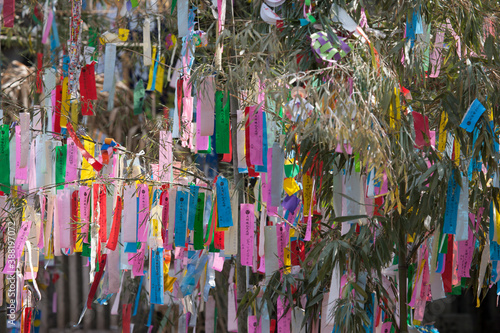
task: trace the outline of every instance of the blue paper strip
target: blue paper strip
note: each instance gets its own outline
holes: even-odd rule
[[[439,253],[438,256],[438,262],[436,270],[437,273],[439,273],[443,272],[444,268],[445,260],[445,254],[443,253]]]
[[[131,243],[126,243],[124,251],[126,253],[137,253],[137,243],[133,242]]]
[[[190,187],[189,202],[188,223],[188,229],[190,230],[194,230],[194,225],[196,213],[196,209],[198,201],[199,186],[191,185]]]
[[[176,198],[176,204],[175,209],[176,207],[175,218],[175,228],[174,243],[176,247],[185,247],[187,227],[187,213],[188,197],[188,193],[184,191],[178,191]]]
[[[482,161],[481,152],[479,152],[479,154],[478,158],[472,158],[469,164],[468,171],[468,178],[470,182],[472,179],[473,172],[480,172],[482,168]],[[479,128],[475,127],[474,129],[472,147],[475,147],[475,144],[479,134]]]
[[[495,261],[496,261],[500,260],[500,245],[495,241],[491,241],[490,244],[490,260]]]
[[[452,173],[449,180],[448,185],[447,194],[446,209],[444,218],[443,233],[448,234],[456,234],[457,219],[459,199],[460,195],[460,188],[457,183],[455,179],[454,174]]]
[[[134,310],[132,316],[135,316],[137,314],[140,297],[141,292],[142,288],[143,280],[144,276],[145,275],[141,276],[139,285],[136,297],[134,306]]]
[[[468,132],[472,132],[477,122],[486,109],[485,108],[476,98],[469,108],[464,116],[460,125],[461,128],[463,128]]]
[[[156,250],[152,250],[152,256],[151,277],[150,282],[151,280],[151,304],[164,304],[163,297],[164,293],[163,272],[163,248],[159,248]]]
[[[267,128],[266,113],[262,111],[263,119],[263,151],[262,149],[263,155],[263,166],[260,166],[256,165],[255,167],[255,171],[258,172],[262,172],[267,173],[267,156],[268,151],[267,132]]]
[[[230,199],[229,195],[228,182],[226,178],[220,176],[217,181],[217,206],[218,218],[219,224],[218,222],[218,227],[225,228],[233,226],[231,207]]]

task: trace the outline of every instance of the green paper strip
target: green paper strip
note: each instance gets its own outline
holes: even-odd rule
[[[6,194],[10,194],[10,163],[9,134],[9,124],[4,124],[0,130],[0,161],[3,161],[0,164],[0,190]]]
[[[65,145],[61,146],[56,146],[56,184],[61,184],[56,187],[56,189],[64,189],[65,184],[64,186],[66,171],[66,166],[67,146]]]
[[[132,8],[133,8],[137,7],[139,3],[138,0],[130,0],[131,2]]]
[[[308,14],[308,20],[312,23],[314,24],[316,21],[316,19],[310,14]]]
[[[287,178],[293,178],[297,176],[300,170],[299,165],[295,164],[285,164],[284,169],[286,177]]]
[[[311,0],[306,0],[305,3],[306,6],[310,6],[311,4]]]
[[[203,215],[204,211],[205,193],[199,193],[198,196],[198,202],[195,216],[194,229],[194,249],[196,250],[200,250],[204,249],[203,234]]]
[[[172,2],[171,9],[171,15],[173,15],[174,10],[176,6],[177,0],[173,0]]]
[[[215,129],[216,141],[216,154],[226,154],[230,152],[229,145],[229,100],[229,96],[222,91],[216,91],[215,96],[215,111],[216,125]]]
[[[136,85],[134,89],[134,115],[137,115],[143,113],[143,109],[145,93],[144,82],[143,84],[142,78]]]

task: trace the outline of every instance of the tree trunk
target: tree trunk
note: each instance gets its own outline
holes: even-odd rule
[[[400,325],[400,333],[408,333],[407,318],[407,270],[408,268],[406,264],[407,247],[406,246],[406,233],[401,229],[401,235],[402,239],[400,240],[399,249],[399,262],[398,266],[399,284],[399,303]]]

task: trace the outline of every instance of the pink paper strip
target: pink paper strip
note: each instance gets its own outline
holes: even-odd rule
[[[146,248],[146,243],[141,243],[141,248],[136,252],[138,253],[129,253],[128,256],[129,260],[129,264],[132,265],[132,272],[134,276],[143,276],[144,274],[144,256]]]
[[[64,189],[62,190],[58,190],[57,195],[57,205],[59,228],[59,248],[71,248],[71,236],[70,221],[71,217],[70,200],[70,189]]]
[[[217,271],[220,272],[222,272],[225,258],[224,257],[219,255],[219,253],[213,253],[214,256],[212,268]]]
[[[241,204],[240,209],[240,221],[241,225],[240,229],[240,237],[241,265],[246,266],[253,267],[254,233],[255,223],[254,208],[254,204]]]
[[[201,105],[201,99],[197,99],[197,106],[196,110],[197,114],[196,119],[196,147],[197,151],[204,151],[208,149],[209,145],[209,136],[203,136],[201,133],[202,122],[200,113],[202,108]]]
[[[263,119],[262,110],[260,107],[257,111],[255,106],[251,106],[249,113],[249,130],[250,152],[249,150],[250,158],[250,162],[252,165],[256,165],[263,166],[263,151],[262,153],[263,145]]]
[[[266,192],[265,196],[266,198],[265,202],[267,203],[268,215],[269,211],[272,206],[271,202],[272,196],[271,194],[272,190],[271,183],[272,185],[272,155],[273,149],[269,148],[267,152],[267,177]],[[263,196],[264,198],[264,193]]]
[[[50,10],[46,21],[45,24],[42,39],[42,44],[46,44],[48,36],[50,32],[53,20],[53,12],[54,11]]]
[[[441,27],[437,27],[438,31],[437,31],[434,45],[434,49],[430,56],[430,61],[432,69],[430,76],[431,78],[435,78],[439,76],[442,60],[442,53],[444,41],[444,32]]]
[[[289,236],[287,228],[285,227],[285,223],[278,223],[276,229],[277,244],[278,256],[280,267],[284,267],[284,250],[285,248],[288,244]]]
[[[80,186],[79,189],[80,211],[80,222],[82,225],[81,232],[83,236],[83,242],[88,244],[88,240],[87,236],[89,229],[90,207],[90,197],[91,191],[90,187],[84,186]]]
[[[284,304],[284,300],[281,295],[280,297],[279,295],[277,302],[277,332],[280,333],[288,333],[290,332],[291,322],[291,311],[289,310],[285,313],[286,304]]]
[[[204,136],[209,136],[213,135],[214,131],[215,105],[214,76],[209,76],[203,81],[198,88],[198,99],[200,102],[201,107],[197,116],[200,121],[200,134]]]
[[[380,332],[385,333],[390,333],[391,331],[392,326],[392,322],[386,322],[382,324],[382,331]]]
[[[37,245],[39,249],[42,249],[44,246],[44,233],[43,222],[45,218],[45,209],[47,200],[46,199],[45,195],[41,194],[39,197],[41,214],[40,213],[42,222],[40,228],[39,240],[38,245]]]
[[[139,196],[138,219],[138,237],[137,242],[147,242],[149,226],[149,190],[148,185],[144,184],[140,184],[138,187]]]
[[[20,229],[19,229],[15,243],[15,259],[19,259],[21,257],[24,246],[31,229],[32,222],[30,221],[23,221],[23,222]]]
[[[21,152],[21,127],[16,125],[15,130],[16,140],[15,144],[16,148],[16,165],[15,176],[16,180],[20,180],[22,181],[18,183],[26,183],[21,180],[27,180],[28,167],[21,167],[21,157],[22,159]],[[29,152],[29,147],[26,153],[28,156]],[[28,135],[28,133],[25,134]]]
[[[70,182],[78,180],[78,174],[77,176],[78,166],[78,148],[70,136],[67,139],[67,152],[66,169],[65,182]],[[66,184],[66,187],[70,185]]]
[[[262,332],[261,325],[261,321],[260,319],[258,323],[257,321],[257,317],[255,316],[249,316],[248,319],[248,333],[260,333]]]
[[[469,225],[468,234],[468,240],[458,242],[459,249],[458,258],[458,268],[457,273],[458,277],[470,277],[470,271],[475,243],[475,240],[473,235],[473,231]],[[472,223],[472,225],[476,225],[474,213],[469,213],[469,217]]]

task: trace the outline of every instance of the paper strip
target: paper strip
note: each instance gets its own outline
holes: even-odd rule
[[[148,229],[150,212],[149,205],[149,189],[147,184],[141,184],[137,186],[138,192],[139,201],[138,208],[138,229],[137,242],[147,242],[148,236]]]
[[[444,218],[443,233],[448,234],[456,234],[457,221],[459,200],[460,194],[460,188],[457,183],[455,179],[453,172],[450,177],[448,182],[447,197],[445,214]]]
[[[130,185],[125,185],[123,192],[123,222],[122,243],[135,243],[137,240],[137,206],[136,187],[134,183]]]
[[[261,108],[256,109],[256,106],[250,106],[249,109],[249,131],[250,149],[249,153],[250,157],[250,163],[253,165],[263,165],[262,151],[263,149],[263,117]]]
[[[229,129],[230,131],[229,122],[229,100],[228,95],[221,91],[215,91],[215,118],[216,154],[225,154],[229,153],[230,136]]]
[[[272,170],[271,193],[271,205],[274,207],[278,207],[281,202],[281,198],[283,190],[284,174],[284,166],[285,158],[284,151],[279,145],[276,141],[273,146],[272,153]]]
[[[112,43],[107,43],[105,49],[104,72],[104,76],[103,91],[107,91],[109,92],[113,89],[114,77],[115,68],[116,54],[116,44]]]
[[[67,249],[71,248],[71,227],[70,221],[71,217],[70,196],[70,189],[64,189],[62,190],[58,190],[57,195],[57,205],[59,228],[59,247]]]
[[[231,202],[229,197],[228,180],[221,175],[217,180],[217,192],[218,226],[220,228],[225,228],[233,226],[231,207]]]
[[[197,117],[199,117],[200,133],[203,136],[209,136],[213,135],[214,131],[215,103],[215,96],[214,87],[215,85],[213,76],[209,76],[201,83],[198,89],[198,99],[200,102],[201,108],[198,110]]]
[[[465,129],[468,132],[472,132],[477,122],[486,109],[485,108],[479,101],[478,99],[475,99],[469,108],[464,116],[460,125],[460,127]]]
[[[153,304],[160,304],[160,305],[164,304],[163,298],[164,294],[163,269],[163,248],[159,248],[151,251],[152,255],[151,262],[152,260],[151,273],[151,279],[150,277],[151,285],[151,299],[150,303]]]
[[[241,266],[247,266],[252,267],[253,263],[254,237],[255,222],[254,209],[254,204],[240,204],[240,246]],[[275,238],[276,234],[272,237]]]
[[[175,246],[185,248],[187,225],[186,226],[187,219],[188,193],[182,190],[178,190],[176,195],[175,216],[175,239],[174,237]]]
[[[144,20],[143,33],[143,66],[151,66],[152,64],[151,46],[151,42],[150,37],[151,39],[150,24],[150,20],[151,19],[147,18]]]

